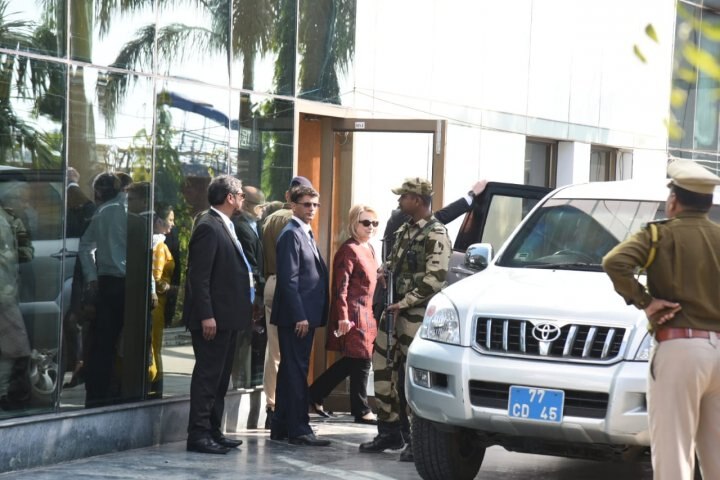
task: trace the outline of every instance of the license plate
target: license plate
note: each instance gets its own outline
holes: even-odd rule
[[[533,387],[515,386],[511,386],[509,391],[508,414],[511,417],[553,423],[560,423],[562,419],[564,403],[564,391],[560,390],[545,389]]]

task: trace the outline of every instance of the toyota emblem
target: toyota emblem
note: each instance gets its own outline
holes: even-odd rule
[[[557,325],[550,323],[539,323],[533,327],[532,332],[533,337],[537,340],[541,342],[552,342],[556,340],[560,337],[561,333],[561,329]]]

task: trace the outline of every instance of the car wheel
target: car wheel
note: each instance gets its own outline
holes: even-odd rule
[[[416,415],[412,419],[412,441],[415,466],[420,476],[425,480],[471,480],[477,475],[485,455],[485,447],[481,445],[472,431],[464,429],[458,429],[447,431],[438,429],[433,422],[421,418]]]

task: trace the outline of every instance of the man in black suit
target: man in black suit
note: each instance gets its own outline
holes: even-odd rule
[[[247,259],[251,266],[255,282],[256,294],[253,310],[253,317],[254,321],[260,321],[264,310],[262,292],[264,287],[263,262],[262,230],[259,220],[260,207],[264,202],[264,194],[258,188],[250,186],[243,186],[243,191],[245,195],[242,210],[233,215],[232,220],[236,234],[242,246]],[[251,354],[251,344],[253,328],[239,332],[231,377],[234,388],[248,388],[252,386]]]
[[[211,208],[197,217],[189,245],[188,264],[183,320],[191,334],[196,363],[192,375],[187,450],[204,453],[223,454],[240,445],[242,441],[226,438],[221,431],[225,396],[229,382],[238,331],[249,328],[252,315],[252,305],[254,298],[254,282],[251,270],[236,235],[230,217],[242,207],[244,195],[241,181],[231,176],[222,175],[213,179],[208,186],[208,198]]]
[[[256,293],[253,309],[253,323],[252,327],[244,331],[239,332],[231,375],[233,388],[250,388],[262,382],[262,371],[264,364],[264,356],[266,345],[266,332],[265,328],[263,294],[265,283],[261,220],[260,219],[265,201],[264,193],[259,189],[253,186],[244,185],[243,190],[245,197],[241,211],[236,213],[232,218],[236,234],[242,246],[253,273]],[[259,417],[262,392],[258,390],[250,393],[250,406],[246,425],[249,430],[257,428]]]
[[[313,188],[300,186],[292,190],[290,199],[293,216],[279,236],[277,246],[277,284],[273,301],[271,323],[277,326],[280,351],[280,362],[278,372],[276,392],[276,406],[271,425],[271,439],[278,440],[288,438],[290,444],[312,446],[327,446],[331,441],[316,438],[310,426],[308,413],[309,399],[307,380],[309,362],[315,328],[323,326],[327,323],[328,297],[328,270],[316,246],[310,224],[317,211],[319,195]]]

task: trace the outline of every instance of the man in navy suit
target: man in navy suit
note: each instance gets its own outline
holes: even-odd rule
[[[225,398],[230,378],[238,331],[250,328],[254,295],[254,284],[252,272],[236,235],[230,218],[234,212],[241,209],[244,197],[240,180],[224,174],[213,179],[208,186],[208,201],[212,208],[197,217],[189,244],[188,265],[183,320],[191,334],[196,363],[192,375],[191,384],[187,450],[203,453],[223,454],[243,443],[223,436],[221,429]]]
[[[328,306],[328,270],[316,246],[310,224],[319,206],[319,195],[312,187],[299,186],[292,190],[290,199],[293,217],[280,234],[277,245],[277,283],[270,322],[277,326],[280,351],[280,362],[278,372],[276,392],[276,406],[271,425],[271,439],[276,440],[288,439],[289,443],[296,445],[317,446],[329,445],[330,441],[316,438],[310,426],[308,412],[309,400],[307,380],[309,363],[315,328],[326,325]]]

